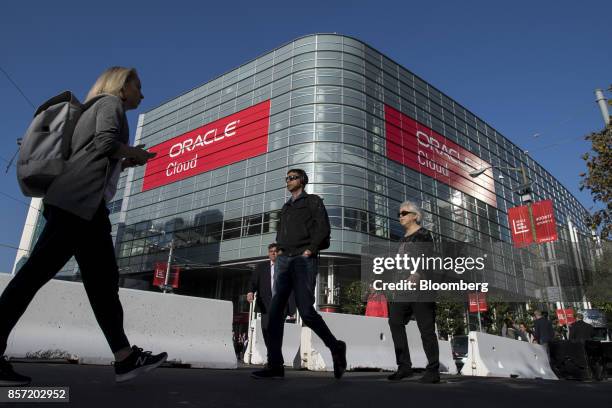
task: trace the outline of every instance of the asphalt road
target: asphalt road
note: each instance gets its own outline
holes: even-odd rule
[[[386,381],[387,372],[349,372],[340,380],[334,380],[332,373],[287,370],[284,380],[256,380],[249,377],[253,367],[242,367],[236,370],[160,368],[125,384],[115,384],[113,368],[108,366],[87,366],[68,364],[14,363],[15,369],[33,378],[33,387],[70,386],[70,403],[51,404],[55,406],[119,408],[124,407],[264,407],[268,408],[327,407],[333,408],[352,407],[391,407],[400,405],[408,407],[509,407],[516,408],[556,406],[583,407],[583,408],[612,406],[612,382],[591,382],[481,378],[454,376],[443,376],[442,383],[434,385],[416,383],[418,376],[398,383]],[[39,403],[9,403],[0,405],[18,407],[50,405]]]

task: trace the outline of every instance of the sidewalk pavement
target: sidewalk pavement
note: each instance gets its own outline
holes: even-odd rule
[[[250,378],[250,373],[258,367],[241,367],[236,370],[161,368],[123,384],[115,384],[113,367],[69,364],[27,363],[14,363],[15,370],[33,378],[32,387],[55,386],[70,386],[70,403],[53,405],[94,408],[99,407],[109,408],[198,407],[326,408],[389,407],[401,405],[415,407],[518,407],[525,408],[533,406],[541,407],[554,405],[592,407],[610,406],[612,391],[612,381],[590,382],[485,378],[454,376],[443,376],[441,384],[431,385],[417,383],[419,376],[399,382],[388,382],[385,377],[390,373],[376,372],[347,372],[341,380],[335,380],[332,373],[288,370],[284,380],[257,380]],[[41,404],[12,403],[2,405],[16,407],[41,406]]]

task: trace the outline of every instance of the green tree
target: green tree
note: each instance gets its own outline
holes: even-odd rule
[[[481,312],[483,323],[483,327],[487,333],[499,335],[501,334],[501,329],[503,324],[503,320],[507,317],[512,317],[513,310],[510,303],[503,301],[502,297],[498,295],[492,295],[487,298],[488,311],[484,312]]]
[[[436,310],[436,322],[439,334],[441,338],[448,339],[449,335],[461,335],[465,334],[465,303],[450,300],[438,299]]]
[[[365,313],[366,303],[364,300],[368,289],[367,285],[361,281],[354,281],[343,289],[341,292],[341,296],[340,300],[342,312],[352,314],[362,315]]]
[[[595,209],[587,220],[591,227],[600,231],[600,237],[604,240],[609,240],[612,233],[612,125],[609,125],[606,129],[586,136],[585,139],[591,142],[592,147],[592,151],[584,154],[582,157],[586,163],[587,171],[581,174],[580,190],[589,189],[594,202],[602,204],[603,208]]]
[[[612,243],[605,241],[602,246],[601,250],[596,253],[594,264],[594,268],[585,288],[585,295],[591,302],[594,308],[603,310],[606,314],[608,321],[612,323]]]

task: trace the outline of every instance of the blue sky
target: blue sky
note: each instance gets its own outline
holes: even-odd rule
[[[180,1],[107,1],[102,2],[64,1],[6,2],[0,15],[0,64],[35,105],[67,88],[82,98],[101,71],[112,65],[135,66],[140,72],[145,98],[139,110],[128,113],[133,137],[137,114],[160,104],[297,37],[315,32],[334,32],[353,36],[367,43],[432,84],[462,104],[521,147],[526,149],[588,208],[593,204],[587,192],[578,192],[579,174],[585,167],[580,155],[590,148],[579,136],[603,129],[603,121],[596,105],[593,90],[612,85],[612,28],[608,20],[612,13],[612,2],[595,0],[578,4],[574,1],[518,1],[505,3],[486,1],[401,1],[395,2],[375,1],[238,1],[226,2]],[[4,75],[0,72],[0,126],[3,142],[0,148],[0,163],[3,169],[16,149],[15,139],[23,134],[34,111]],[[13,168],[0,176],[1,245],[18,246],[29,200],[21,196]],[[0,272],[11,271],[15,250],[0,246]]]

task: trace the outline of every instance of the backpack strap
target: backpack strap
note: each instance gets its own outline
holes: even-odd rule
[[[324,222],[327,228],[330,228],[329,217],[326,209],[323,203],[323,199],[315,194],[309,194],[306,198],[307,205],[311,213],[311,216],[315,216],[321,206],[324,214]],[[320,254],[321,250],[329,248],[329,243],[330,235],[328,234],[326,238],[319,244],[319,248],[317,248],[317,254]]]
[[[61,96],[65,95],[68,99],[65,101],[70,103],[72,105],[77,105],[80,109],[78,115],[80,116],[88,109],[92,106],[98,101],[108,94],[101,94],[94,97],[89,100],[84,104],[79,101],[71,92],[67,91],[62,94],[57,96]],[[72,133],[69,137],[64,137],[62,140],[62,155],[64,160],[68,160],[71,153]],[[75,127],[76,127],[76,122],[74,123]]]
[[[68,102],[80,104],[80,103],[73,93],[69,91],[65,91],[53,97],[48,100],[38,107],[34,114],[34,117],[51,106],[64,102]]]
[[[306,200],[308,207],[311,212],[311,214],[315,214],[319,206],[323,201],[318,195],[314,194],[308,194],[306,198]]]
[[[68,94],[73,98],[70,103],[77,103],[80,107],[80,111],[79,116],[83,114],[87,110],[100,100],[109,95],[110,94],[104,94],[96,95],[86,102],[82,104],[68,91],[61,95]],[[62,153],[64,160],[68,160],[70,156],[71,150],[71,145],[72,137],[67,138],[63,138],[62,143]]]

